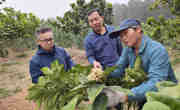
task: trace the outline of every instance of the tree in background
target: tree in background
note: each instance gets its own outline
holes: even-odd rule
[[[153,11],[149,10],[149,7],[152,3],[153,5],[154,0],[128,0],[130,1],[126,4],[114,4],[113,7],[114,19],[114,23],[112,24],[117,25],[121,22],[121,21],[127,18],[136,18],[144,22],[146,22],[147,18],[151,16],[154,16],[155,18],[159,18],[158,17],[161,13],[165,15],[166,15],[167,18],[171,17],[172,15],[170,12],[168,7],[164,8],[159,8],[155,10],[155,8]]]
[[[156,8],[168,6],[173,14],[177,16],[179,16],[180,14],[180,0],[155,0],[155,1],[151,8],[154,9],[152,8]]]
[[[105,22],[108,24],[112,24],[113,20],[112,22],[112,4],[110,3],[108,3],[104,0],[91,0],[90,2],[86,3],[85,0],[77,0],[76,3],[74,3],[70,4],[71,8],[71,10],[66,12],[64,15],[64,17],[57,17],[57,21],[53,23],[53,25],[58,27],[62,29],[65,32],[71,32],[75,34],[75,35],[79,34],[83,36],[87,33],[89,29],[88,26],[87,17],[87,13],[90,9],[97,8],[104,14],[105,18]]]
[[[20,11],[16,11],[12,8],[5,8],[1,11],[0,16],[0,40],[12,40],[20,38],[32,37],[33,33],[34,34],[36,26],[37,28],[39,24],[40,23],[40,19],[36,17],[36,16],[31,13],[27,14],[28,13],[21,13]]]
[[[30,44],[34,36],[35,29],[39,26],[40,22],[40,19],[36,17],[36,16],[31,13],[27,14],[28,13],[23,13],[19,11],[17,11],[12,8],[3,8],[0,12],[0,48],[2,49],[10,46],[14,48],[23,48],[24,45],[29,46],[33,46]],[[28,40],[24,41],[26,40],[24,39],[30,39]],[[28,45],[29,44],[31,45]]]
[[[157,0],[152,4],[151,8],[152,10],[157,8],[164,7],[168,7],[173,15],[171,18],[166,19],[166,16],[161,14],[158,18],[159,19],[156,19],[153,17],[148,18],[147,21],[146,27],[148,31],[145,32],[154,38],[162,43],[172,46],[173,48],[180,49],[180,45],[177,44],[180,44],[179,35],[180,37],[180,0]]]
[[[179,28],[180,22],[180,0],[128,0],[130,1],[126,4],[117,4],[113,5],[114,9],[113,11],[114,13],[114,25],[118,25],[121,21],[127,18],[135,18],[140,20],[144,22],[144,25],[143,25],[145,29],[144,32],[154,39],[166,45],[168,45],[174,48],[180,48],[180,46],[177,44],[180,44],[179,36],[180,34],[180,26]]]
[[[76,2],[71,4],[70,3],[71,10],[65,12],[64,16],[62,17],[57,16],[56,19],[50,18],[41,22],[42,25],[47,25],[51,27],[53,29],[55,41],[56,41],[56,44],[62,46],[66,48],[68,47],[72,47],[83,48],[83,42],[84,38],[87,33],[87,32],[91,30],[89,27],[87,17],[87,12],[92,9],[97,8],[98,8],[105,17],[105,22],[108,24],[112,24],[113,22],[112,4],[111,3],[107,3],[106,0],[91,0],[90,2],[86,2],[86,0],[76,0]]]

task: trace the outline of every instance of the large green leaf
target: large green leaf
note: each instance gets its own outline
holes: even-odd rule
[[[128,95],[134,95],[130,90],[130,89],[123,88],[120,86],[106,86],[106,88],[109,88],[115,91],[120,91],[126,93]]]
[[[95,103],[90,103],[85,105],[81,105],[81,106],[80,110],[107,110],[107,103],[108,99],[106,95],[104,94],[99,94],[96,98],[94,102]]]
[[[62,110],[75,110],[77,102],[79,98],[79,96],[75,96],[67,105],[62,108]]]
[[[158,82],[156,85],[156,86],[158,89],[158,93],[160,93],[162,95],[171,96],[169,97],[178,98],[180,99],[180,84],[177,84],[171,81],[160,81],[162,82]]]
[[[102,90],[105,86],[106,85],[100,84],[95,84],[93,85],[87,89],[88,97],[91,103],[93,103],[98,95],[99,95]]]
[[[158,90],[162,89],[166,87],[171,87],[177,85],[177,84],[171,81],[161,81],[160,83],[159,81],[156,85],[156,86],[158,89]]]
[[[42,69],[41,67],[41,72],[42,70],[43,74],[48,75],[49,74],[53,74],[53,70],[52,72],[48,67],[43,67]]]
[[[171,110],[179,110],[180,106],[180,100],[166,95],[162,95],[161,93],[153,92],[148,92],[147,94],[146,92],[147,101],[149,102],[153,101],[157,101],[162,103],[165,104],[171,108]]]
[[[96,98],[94,103],[93,104],[93,105],[92,109],[87,109],[90,110],[107,110],[107,105],[108,97],[104,94],[99,94]]]
[[[162,103],[157,101],[152,101],[154,102],[148,102],[144,105],[142,110],[171,110],[168,106]]]

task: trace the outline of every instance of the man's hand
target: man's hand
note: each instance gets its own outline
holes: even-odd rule
[[[116,91],[113,90],[108,88],[104,88],[102,92],[102,93],[106,93],[105,94],[108,98],[107,108],[108,107],[113,107],[120,103],[124,103],[127,102],[128,98],[128,97],[124,92]]]
[[[104,78],[103,71],[101,68],[93,68],[87,78],[89,79],[87,80],[91,80],[102,81],[103,76]]]
[[[94,68],[101,68],[102,70],[102,67],[100,63],[96,61],[94,61],[93,64]]]

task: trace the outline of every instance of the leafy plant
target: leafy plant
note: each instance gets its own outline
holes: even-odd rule
[[[176,84],[171,82],[166,81],[162,81],[162,82],[157,83],[158,92],[148,92],[146,95],[148,103],[149,102],[151,102],[156,101],[160,103],[165,104],[164,108],[166,106],[170,108],[172,110],[179,110],[180,106],[180,94],[179,92],[180,88],[180,84]],[[145,110],[151,110],[149,109],[142,109]]]
[[[156,101],[154,101],[150,102],[145,103],[144,107],[143,105],[143,110],[171,110],[168,106],[160,102]]]
[[[162,7],[168,7],[173,15],[171,18],[167,19],[166,16],[167,15],[160,15],[157,20],[153,17],[149,17],[147,20],[145,26],[144,24],[145,29],[145,33],[147,34],[154,39],[166,45],[173,47],[175,49],[179,49],[179,42],[180,26],[179,28],[180,22],[180,15],[179,17],[180,9],[179,0],[155,0],[151,7],[149,8],[152,9]]]
[[[10,93],[10,91],[5,88],[0,88],[0,98],[2,98],[6,97],[10,95],[9,91]]]
[[[125,71],[125,76],[121,78],[110,78],[106,81],[107,85],[118,85],[124,88],[129,89],[134,87],[138,85],[147,80],[147,76],[143,69],[142,69],[141,65],[142,61],[141,63],[141,57],[139,56],[137,56],[135,62],[133,69],[132,67],[130,67],[126,68]]]
[[[46,68],[48,67],[42,68],[44,75],[44,76],[39,78],[38,83],[33,85],[28,89],[29,93],[27,98],[28,100],[32,100],[37,103],[39,108],[43,105],[44,110],[69,110],[67,109],[75,110],[75,108],[79,105],[81,101],[89,101],[92,103],[88,105],[86,109],[93,110],[106,110],[107,97],[101,94],[102,89],[106,87],[104,83],[103,82],[99,83],[94,80],[88,80],[87,76],[91,73],[92,66],[84,66],[78,65],[74,66],[71,70],[67,71],[64,70],[64,66],[59,64],[58,65],[58,61],[56,61],[51,64],[51,68]],[[110,68],[105,69],[105,74],[108,72],[112,72],[114,67]]]
[[[63,29],[61,30],[66,33],[72,32],[75,35],[81,35],[79,36],[84,37],[87,33],[89,29],[89,28],[87,20],[87,12],[92,9],[99,8],[100,11],[104,17],[105,21],[105,23],[110,24],[112,24],[113,21],[112,20],[113,15],[112,4],[107,2],[104,0],[92,0],[89,2],[88,3],[84,0],[76,0],[76,2],[71,4],[70,3],[71,10],[67,11],[62,18],[58,16],[57,15],[56,20],[48,19],[47,23],[48,22],[59,29]]]
[[[10,46],[15,46],[20,43],[19,42],[14,45],[12,44],[15,44],[11,42],[15,42],[18,39],[25,39],[34,37],[34,33],[36,28],[38,27],[40,23],[40,19],[31,13],[27,14],[28,13],[23,13],[12,8],[6,8],[8,7],[4,8],[3,8],[0,13],[0,42],[3,42],[3,45]],[[21,47],[23,43],[21,41]],[[0,47],[3,48],[1,45]]]

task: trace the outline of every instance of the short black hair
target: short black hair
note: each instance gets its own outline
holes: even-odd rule
[[[52,29],[49,27],[42,27],[37,29],[35,34],[37,38],[38,39],[39,39],[39,35],[47,32],[52,32]]]
[[[37,29],[36,33],[39,34],[47,32],[52,31],[52,29],[48,27],[42,27],[44,28]]]
[[[103,16],[103,15],[98,8],[94,8],[96,9],[92,9],[88,11],[87,15],[89,16],[94,12],[99,12],[97,13],[101,16]]]

